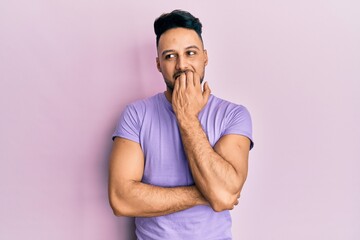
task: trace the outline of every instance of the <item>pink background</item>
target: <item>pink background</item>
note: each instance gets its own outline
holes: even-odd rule
[[[120,113],[127,103],[164,90],[163,80],[155,67],[155,38],[152,26],[154,19],[162,13],[177,8],[187,9],[203,21],[204,38],[209,57],[206,77],[214,94],[247,106],[253,116],[255,147],[251,153],[249,175],[239,206],[232,212],[234,239],[261,240],[301,240],[305,239],[348,240],[360,239],[360,5],[358,0],[314,0],[294,1],[282,0],[228,1],[125,1],[97,1],[73,0],[49,1],[1,0],[0,5],[0,193],[0,239],[35,239],[40,240],[87,239],[132,239],[132,220],[114,217],[107,201],[107,176],[108,158],[112,142],[111,136]]]

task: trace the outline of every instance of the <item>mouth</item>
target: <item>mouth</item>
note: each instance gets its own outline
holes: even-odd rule
[[[182,72],[178,72],[174,74],[174,79],[177,80],[181,75],[182,74],[186,72],[184,71],[180,71]]]
[[[181,75],[182,74],[184,73],[185,74],[189,71],[191,70],[186,70],[184,71],[180,71],[175,73],[174,75],[174,79],[177,80]]]
[[[177,80],[180,76],[182,74],[178,74],[174,75],[174,80]]]

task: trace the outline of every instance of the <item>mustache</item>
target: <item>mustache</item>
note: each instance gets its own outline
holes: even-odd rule
[[[180,75],[184,73],[185,74],[189,71],[191,70],[180,70],[182,71],[177,71],[173,76],[174,79],[177,79]]]

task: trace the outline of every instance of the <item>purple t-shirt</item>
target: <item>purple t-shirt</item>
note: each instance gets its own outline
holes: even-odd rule
[[[127,106],[120,118],[113,136],[122,137],[139,143],[143,151],[145,159],[145,167],[142,182],[163,187],[171,187],[195,185],[182,144],[176,118],[170,103],[166,98],[164,93],[160,93],[149,98],[137,101]],[[231,217],[229,211],[215,212],[210,206],[196,206],[185,210],[158,217],[135,218],[136,232],[138,240],[173,239],[202,240],[206,239],[219,240],[231,239]],[[253,145],[252,138],[252,127],[250,115],[246,108],[229,102],[210,95],[209,101],[199,115],[199,119],[211,145],[214,146],[223,135],[230,134],[237,134],[247,136],[251,141],[251,149]]]

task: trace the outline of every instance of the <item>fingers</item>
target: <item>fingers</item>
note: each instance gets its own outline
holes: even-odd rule
[[[186,78],[187,86],[195,86],[194,79],[194,72],[190,71],[186,71]]]
[[[236,206],[239,204],[240,192],[237,194],[237,197],[233,205]]]
[[[178,79],[179,83],[179,87],[181,90],[185,90],[187,85],[186,81],[187,83],[187,81],[185,73],[182,73],[179,77]]]
[[[211,89],[210,89],[207,81],[206,83],[205,81],[204,86],[203,96],[206,100],[207,101],[211,93]]]
[[[180,93],[181,92],[183,93],[188,92],[188,94],[197,94],[202,95],[203,100],[201,101],[206,103],[208,100],[211,94],[211,90],[207,82],[204,83],[204,86],[202,91],[200,76],[196,73],[192,71],[185,71],[187,72],[183,72],[176,78],[174,86],[174,92]]]
[[[177,79],[180,83],[181,89],[192,87],[194,86],[196,88],[201,89],[201,81],[200,76],[196,73],[190,70],[189,70],[181,73]]]
[[[176,79],[174,82],[174,90],[177,91],[178,91],[180,85],[180,81],[178,80],[180,80],[180,76],[177,78]]]

